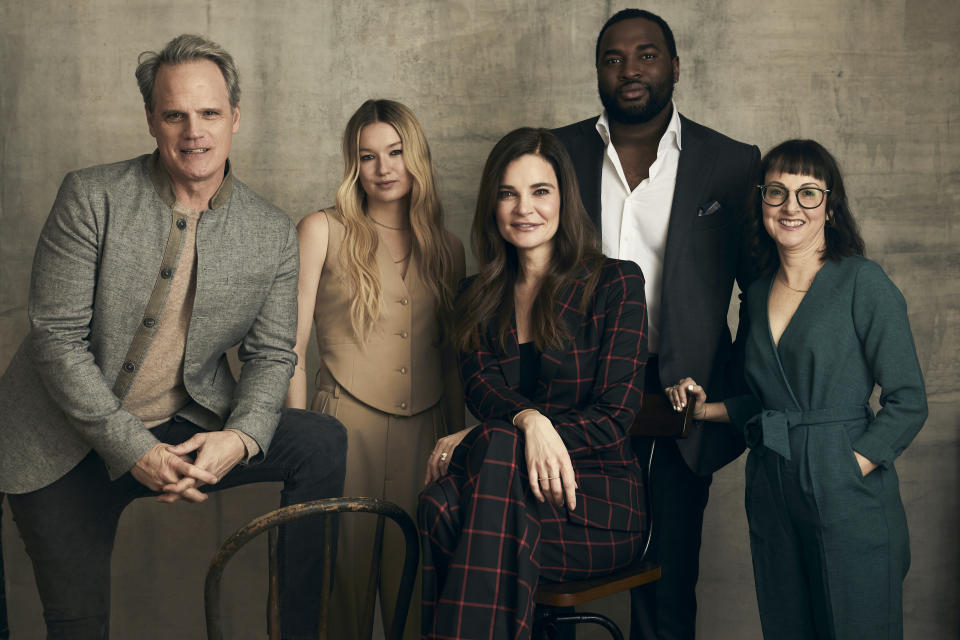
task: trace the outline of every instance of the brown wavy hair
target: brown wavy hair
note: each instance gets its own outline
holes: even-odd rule
[[[360,341],[364,343],[382,310],[382,285],[375,258],[379,237],[373,224],[366,214],[366,195],[359,180],[359,140],[362,129],[369,124],[383,122],[391,125],[400,136],[405,166],[412,179],[409,201],[412,253],[417,262],[421,279],[437,301],[437,312],[442,332],[447,334],[456,290],[453,247],[443,224],[443,215],[429,148],[420,123],[408,107],[392,100],[378,99],[365,101],[349,119],[343,138],[344,176],[336,194],[336,209],[345,227],[345,236],[340,251],[340,257],[355,294],[349,309],[352,328]]]
[[[566,329],[559,320],[555,303],[569,287],[573,286],[584,269],[588,272],[579,308],[585,309],[593,295],[603,261],[598,238],[581,201],[575,173],[570,157],[558,139],[546,129],[521,128],[508,133],[492,149],[482,172],[471,236],[472,248],[477,259],[479,272],[456,301],[453,343],[462,352],[480,348],[487,330],[495,329],[497,342],[505,351],[515,308],[514,287],[519,276],[519,262],[516,248],[501,237],[496,220],[499,187],[507,167],[513,160],[528,154],[537,155],[549,162],[556,174],[561,201],[558,228],[553,240],[551,262],[531,309],[531,331],[535,347],[541,351],[560,348],[568,337]]]

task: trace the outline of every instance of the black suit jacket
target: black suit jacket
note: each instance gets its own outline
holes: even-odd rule
[[[728,373],[733,356],[731,336],[727,324],[727,311],[735,278],[744,291],[756,275],[743,243],[743,222],[750,189],[754,182],[760,155],[757,146],[743,144],[681,116],[681,149],[665,249],[659,323],[661,336],[659,355],[660,380],[667,386],[688,375],[703,385],[713,401],[738,390],[739,386]],[[601,174],[605,148],[594,117],[553,131],[571,154],[585,208],[596,226],[601,229]],[[726,424],[695,425],[688,438],[676,441],[687,465],[698,474],[709,474],[738,457],[745,447],[742,434]]]

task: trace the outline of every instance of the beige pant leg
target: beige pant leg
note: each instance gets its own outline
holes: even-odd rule
[[[411,417],[391,416],[388,421],[389,425],[387,438],[384,492],[384,499],[395,503],[406,511],[416,524],[416,512],[419,492],[422,488],[428,458],[435,444],[437,435],[445,432],[442,409],[437,405],[431,409]],[[382,603],[386,625],[392,619],[395,599],[400,585],[405,548],[402,530],[392,522],[386,523],[381,569]],[[417,578],[414,585],[403,640],[415,640],[420,637],[421,599],[420,570],[418,565]]]
[[[383,456],[387,430],[386,415],[358,402],[335,384],[330,388],[321,387],[314,405],[315,410],[321,410],[339,419],[346,426],[348,447],[344,497],[382,497],[384,460]],[[362,611],[367,585],[375,533],[376,515],[362,513],[345,513],[340,516],[338,547],[328,621],[328,638],[340,640],[354,640],[360,637]]]
[[[331,381],[330,385],[322,384],[313,405],[314,410],[323,411],[339,419],[346,426],[348,437],[347,465],[344,495],[350,497],[377,497],[393,502],[405,510],[415,522],[417,499],[423,481],[427,460],[439,433],[443,432],[442,411],[439,406],[410,418],[388,415],[358,401]],[[327,637],[341,639],[359,638],[363,603],[368,583],[376,526],[376,515],[359,513],[342,515],[340,519],[339,542]],[[392,618],[402,572],[405,545],[401,529],[388,518],[384,530],[384,544],[381,559],[381,606],[387,625]],[[420,637],[420,585],[418,568],[403,640],[415,640]]]

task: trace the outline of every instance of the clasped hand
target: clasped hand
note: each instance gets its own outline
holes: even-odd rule
[[[198,488],[205,484],[215,484],[244,457],[246,449],[239,435],[231,431],[199,432],[186,441],[175,446],[159,442],[139,460],[130,471],[131,475],[142,484],[153,491],[159,492],[158,501],[171,504],[182,498],[190,502],[204,502],[208,496]],[[196,456],[192,461],[187,455],[195,452]]]

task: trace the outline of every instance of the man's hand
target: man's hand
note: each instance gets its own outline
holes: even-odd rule
[[[202,502],[207,496],[193,488],[197,482],[206,483],[215,483],[218,479],[216,475],[190,462],[188,458],[173,453],[165,443],[158,443],[139,460],[129,472],[139,482],[154,492],[166,491],[166,487],[182,483],[194,490],[187,495],[182,495],[183,498],[193,502]],[[157,498],[164,502],[172,502],[182,496],[178,495],[172,500],[165,499],[165,493]]]
[[[214,484],[231,470],[246,455],[246,448],[241,438],[235,431],[220,431],[200,432],[181,444],[174,446],[166,445],[168,453],[178,456],[185,456],[196,451],[196,457],[192,465],[207,473],[213,480],[206,480],[192,476],[185,476],[166,484],[162,488],[164,494],[157,499],[164,502],[173,502],[180,498],[196,502],[206,499],[206,495],[197,489],[202,484]],[[201,500],[194,499],[198,496],[203,496]]]

